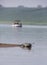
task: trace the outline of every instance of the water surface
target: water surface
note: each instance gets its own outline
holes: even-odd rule
[[[28,42],[32,43],[33,47],[32,45],[32,50],[31,51],[22,49],[23,48],[0,48],[0,65],[47,65],[47,26],[32,26],[26,25],[28,26],[24,25],[22,26],[24,27],[20,28],[13,27],[10,25],[0,25],[0,42],[3,43],[7,43],[5,44],[10,43],[19,43],[19,44],[23,43]],[[34,43],[36,44],[33,44]]]

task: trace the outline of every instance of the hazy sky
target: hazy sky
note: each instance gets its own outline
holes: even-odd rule
[[[26,7],[36,7],[38,5],[42,5],[43,7],[47,6],[47,0],[0,0],[0,4],[1,4],[6,7],[16,7],[20,5],[24,5]]]

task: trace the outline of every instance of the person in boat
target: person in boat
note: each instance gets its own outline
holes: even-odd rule
[[[17,22],[13,23],[16,24],[20,24]]]
[[[20,23],[16,22],[15,24],[14,22],[14,25],[18,25],[18,27],[22,27],[22,23]]]

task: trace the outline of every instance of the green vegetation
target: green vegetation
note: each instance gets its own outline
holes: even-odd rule
[[[24,8],[26,7],[22,8],[18,8],[20,7],[14,8],[2,8],[4,7],[0,8],[0,23],[9,23],[9,24],[13,23],[14,20],[21,20],[21,21],[23,24],[27,24],[32,25],[33,24],[40,25],[44,24],[42,25],[47,25],[47,8]]]

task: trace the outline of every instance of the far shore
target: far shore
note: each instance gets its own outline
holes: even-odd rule
[[[24,25],[46,25],[47,27],[47,22],[40,22],[28,21],[26,21],[22,22],[24,21],[20,22]],[[13,24],[13,21],[0,21],[0,24]]]

